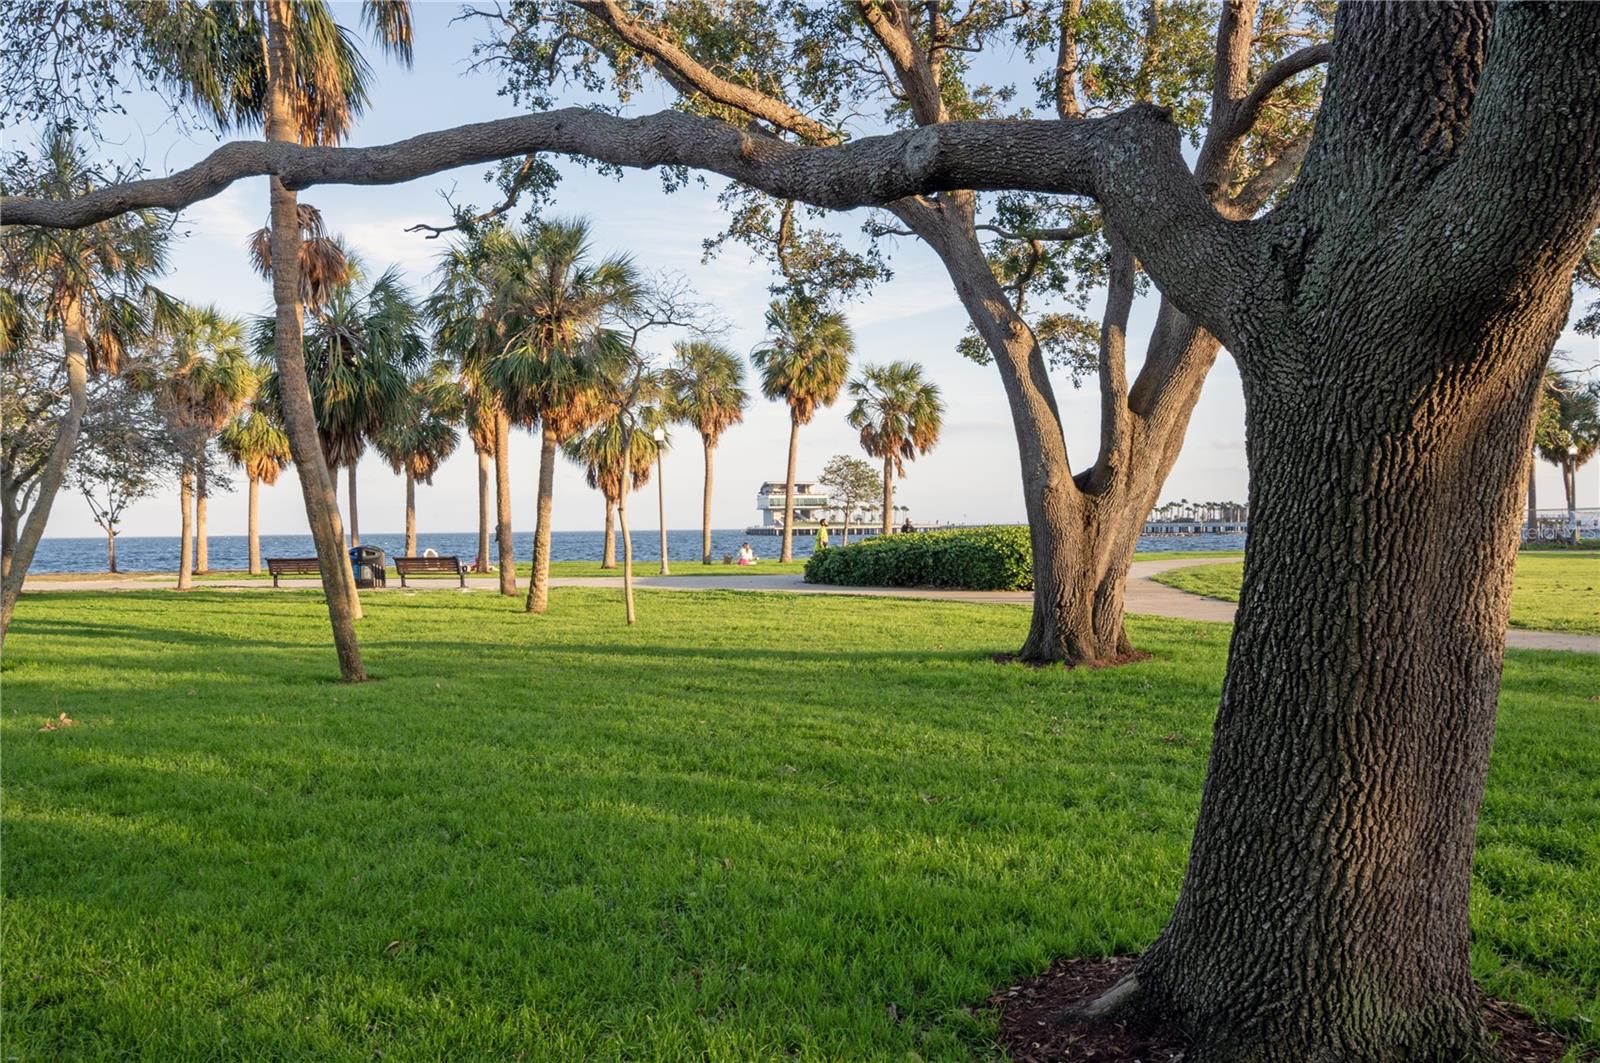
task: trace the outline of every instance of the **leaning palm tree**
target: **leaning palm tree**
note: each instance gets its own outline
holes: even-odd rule
[[[1580,382],[1567,374],[1557,372],[1547,376],[1545,398],[1536,438],[1538,455],[1561,469],[1570,534],[1577,535],[1576,505],[1577,471],[1600,450],[1600,385]]]
[[[261,484],[274,485],[282,471],[292,462],[287,438],[282,429],[260,409],[253,409],[235,416],[223,429],[219,437],[219,447],[234,467],[243,470],[248,480],[248,514],[247,521],[249,574],[258,576],[262,570],[259,534],[259,489]]]
[[[761,378],[762,392],[768,399],[785,401],[790,409],[791,427],[788,455],[781,562],[792,561],[792,530],[799,427],[810,422],[819,407],[831,406],[843,388],[848,372],[849,359],[854,350],[854,336],[844,316],[840,312],[822,310],[815,301],[798,295],[772,302],[766,315],[767,343],[750,356]]]
[[[185,452],[179,471],[181,526],[178,590],[191,589],[193,574],[208,571],[205,503],[211,440],[254,394],[259,382],[257,370],[245,353],[242,324],[214,307],[184,306],[178,311],[164,341],[130,367],[128,374],[134,385],[155,395],[156,404]]]
[[[415,488],[417,481],[430,485],[439,467],[455,450],[458,439],[456,426],[463,412],[462,400],[447,367],[437,366],[413,382],[411,390],[398,416],[376,434],[373,444],[393,470],[405,478],[405,529],[404,556],[411,557],[417,554]]]
[[[504,345],[499,320],[492,317],[496,278],[508,274],[493,267],[496,256],[506,253],[514,241],[503,225],[491,224],[446,247],[435,270],[436,284],[427,301],[427,311],[434,324],[434,351],[454,365],[466,408],[466,419],[479,464],[479,535],[477,567],[482,572],[489,564],[489,461],[492,456],[494,469],[494,500],[500,593],[510,596],[516,593],[515,563],[512,538],[509,463],[510,418],[486,369]]]
[[[711,524],[713,470],[713,453],[722,433],[741,421],[749,396],[744,386],[744,367],[732,352],[717,344],[702,340],[676,343],[674,361],[665,371],[665,382],[670,394],[669,408],[676,418],[694,427],[702,438],[704,458],[702,533],[703,564],[712,565]]]
[[[925,380],[919,364],[901,360],[884,365],[866,367],[861,377],[851,382],[849,389],[854,403],[847,417],[848,423],[859,432],[863,450],[883,461],[882,535],[890,535],[893,509],[893,477],[905,475],[905,463],[930,450],[940,435],[944,406],[938,386]]]
[[[165,268],[170,229],[165,217],[153,211],[134,211],[82,229],[11,229],[3,243],[6,325],[0,332],[0,357],[9,354],[12,343],[30,330],[41,341],[59,333],[69,402],[38,484],[33,504],[16,538],[11,564],[0,584],[0,645],[8,629],[18,595],[73,454],[88,401],[89,376],[119,371],[126,350],[164,325],[174,304],[150,285]],[[70,132],[55,130],[45,136],[39,166],[14,161],[6,175],[7,192],[67,198],[88,194],[99,181]]]
[[[588,224],[580,220],[538,222],[524,233],[516,234],[492,263],[493,319],[499,322],[505,342],[487,369],[512,420],[538,421],[542,435],[532,579],[526,609],[539,614],[548,609],[548,580],[554,469],[558,446],[591,424],[602,412],[599,391],[603,373],[629,359],[630,342],[610,324],[614,314],[635,304],[641,283],[629,258],[612,255],[591,264]]]
[[[124,14],[139,21],[146,37],[171,43],[175,57],[168,80],[185,96],[202,107],[220,129],[262,127],[268,141],[330,146],[344,139],[368,102],[371,71],[355,45],[353,36],[337,23],[325,0],[249,0],[225,4],[132,5]],[[354,682],[366,678],[353,623],[361,614],[353,578],[342,554],[342,536],[331,476],[322,458],[302,343],[303,285],[299,276],[301,215],[295,193],[274,177],[270,182],[271,234],[266,250],[271,259],[276,316],[276,355],[282,384],[282,415],[301,479],[308,518],[322,568],[327,605],[343,679]],[[411,60],[410,5],[402,0],[370,0],[361,4],[362,19],[381,48],[409,66]]]
[[[356,467],[370,440],[401,414],[410,392],[410,377],[427,362],[428,353],[424,317],[420,304],[402,282],[397,267],[390,267],[368,286],[359,266],[354,266],[351,279],[336,286],[312,316],[303,343],[321,454],[327,468],[348,470],[351,545],[360,544]],[[283,375],[273,371],[262,384],[261,403],[275,418],[283,416]],[[264,319],[259,324],[255,339],[258,356],[272,350],[276,322]]]

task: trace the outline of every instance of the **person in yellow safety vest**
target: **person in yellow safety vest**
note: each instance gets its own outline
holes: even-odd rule
[[[828,548],[829,544],[829,532],[826,518],[823,518],[820,522],[816,532],[814,549],[819,551]]]

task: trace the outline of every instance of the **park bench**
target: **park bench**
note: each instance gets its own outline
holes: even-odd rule
[[[320,567],[318,557],[308,558],[267,558],[267,565],[275,588],[279,586],[279,577],[285,575],[320,575]]]
[[[405,578],[409,575],[438,574],[442,573],[457,575],[461,588],[465,588],[465,570],[456,556],[420,557],[396,557],[392,558],[396,570],[400,577],[402,587],[407,586]]]

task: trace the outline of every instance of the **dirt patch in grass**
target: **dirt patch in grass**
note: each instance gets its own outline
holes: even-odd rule
[[[989,1000],[999,1011],[999,1042],[1014,1063],[1061,1063],[1129,1061],[1144,1063],[1181,1063],[1189,1048],[1186,1038],[1172,1025],[1146,1017],[1134,1016],[1077,1021],[1064,1018],[1070,1008],[1102,993],[1132,969],[1137,957],[1125,956],[1106,959],[1059,959],[1036,978],[998,990]],[[1483,1004],[1484,1020],[1494,1038],[1500,1063],[1557,1063],[1565,1057],[1568,1045],[1560,1035],[1539,1025],[1531,1016],[1507,1002],[1485,997]]]

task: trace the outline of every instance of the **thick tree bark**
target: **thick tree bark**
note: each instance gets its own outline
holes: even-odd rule
[[[611,569],[616,567],[615,530],[615,504],[611,498],[605,498],[604,536],[600,565],[601,569]]]
[[[193,461],[185,461],[179,474],[180,524],[180,555],[177,576],[177,589],[181,591],[193,588],[195,476]]]
[[[659,575],[670,575],[670,568],[668,544],[668,533],[666,522],[664,484],[664,460],[658,449],[657,468],[659,537],[660,541],[660,560]]]
[[[203,447],[195,464],[195,542],[194,573],[198,575],[209,573],[209,548],[207,524],[208,496],[207,469],[207,456]]]
[[[545,613],[548,609],[548,587],[550,554],[551,521],[553,501],[553,482],[558,442],[554,431],[545,426],[541,433],[541,447],[538,477],[535,539],[533,548],[532,575],[525,611],[532,613]]]
[[[110,574],[118,574],[116,550],[116,532],[107,528],[106,534],[107,546],[107,569]]]
[[[478,468],[478,537],[475,570],[479,573],[485,572],[489,562],[490,552],[491,498],[491,452],[481,451],[476,453]]]
[[[791,416],[791,431],[788,450],[785,493],[784,518],[780,562],[792,562],[792,533],[799,424],[798,420]]]
[[[249,477],[248,488],[247,516],[248,564],[249,575],[260,575],[262,571],[259,531],[259,502],[260,480],[256,477]]]
[[[712,516],[714,443],[709,437],[703,437],[704,476],[703,483],[702,516],[702,564],[709,565],[713,564],[711,523]]]
[[[300,231],[296,196],[274,177],[270,189],[272,281],[276,312],[274,341],[281,388],[285,427],[317,554],[342,679],[350,683],[366,679],[354,625],[362,611],[345,549],[330,475],[319,440],[304,359],[299,280]],[[268,48],[269,68],[266,137],[280,143],[293,140],[294,128],[288,86],[293,82],[286,33],[292,14],[291,0],[268,0]]]
[[[512,597],[517,593],[511,503],[511,493],[509,465],[510,420],[503,412],[496,416],[495,453],[496,532],[498,555],[499,593]]]
[[[18,498],[20,491],[8,485],[0,490],[0,580],[10,573],[13,558],[17,548],[18,534],[18,524],[21,518],[21,508]]]
[[[8,633],[15,606],[53,505],[74,453],[87,405],[87,324],[81,302],[69,299],[62,314],[63,352],[68,384],[68,407],[61,421],[49,460],[40,474],[35,498],[20,532],[15,529],[15,513],[9,514],[8,524],[15,538],[9,564],[0,583],[0,647]]]
[[[405,525],[404,556],[410,557],[417,556],[415,485],[415,478],[408,467],[405,472]]]
[[[357,492],[357,461],[352,461],[347,470],[348,484],[348,503],[350,531],[350,543],[352,547],[361,545],[359,529],[358,499]]]
[[[893,501],[893,458],[886,456],[883,462],[883,492],[881,528],[881,534],[885,536],[891,535],[892,527]],[[848,514],[845,521],[848,523]],[[848,538],[846,531],[846,543]]]
[[[1571,270],[1600,216],[1600,12],[1585,5],[1351,5],[1340,10],[1334,68],[1305,172],[1286,204],[1262,222],[1248,300],[1235,305],[1246,410],[1252,520],[1245,575],[1193,849],[1173,919],[1117,994],[1170,1014],[1195,1038],[1197,1061],[1470,1060],[1490,1058],[1470,967],[1468,902],[1477,817],[1488,765],[1535,409],[1545,364],[1569,309]]]

